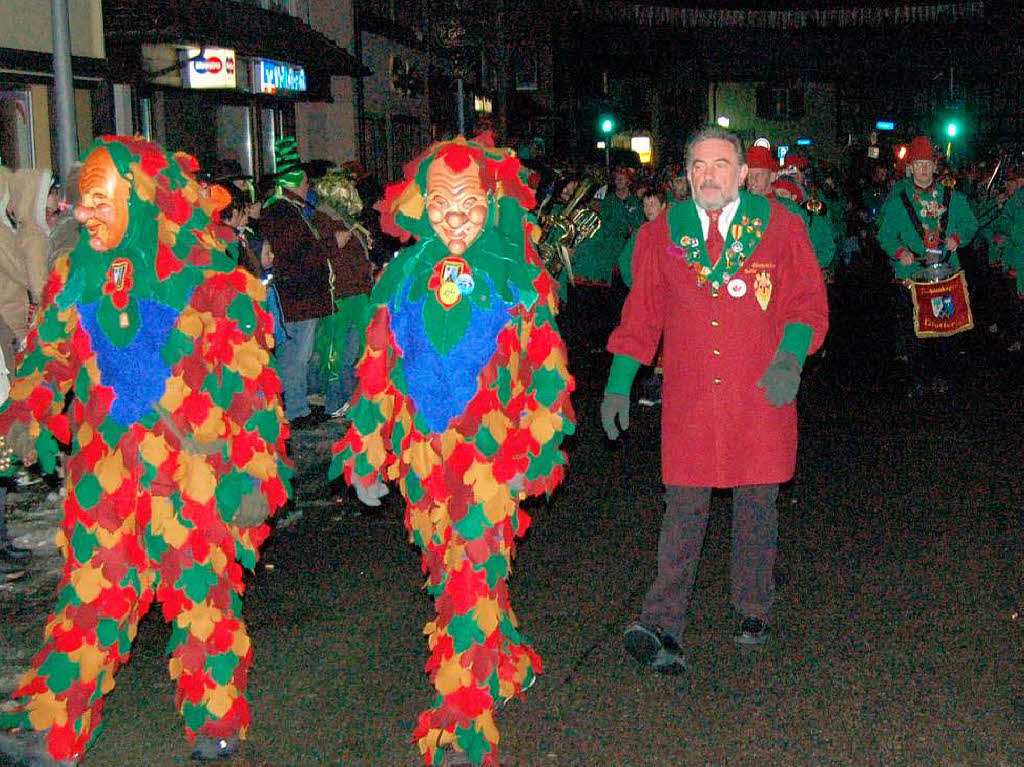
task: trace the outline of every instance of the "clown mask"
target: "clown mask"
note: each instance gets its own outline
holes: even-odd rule
[[[463,255],[480,234],[488,215],[488,198],[480,177],[480,168],[475,163],[471,163],[461,171],[455,171],[442,159],[432,164],[427,175],[426,209],[428,218],[432,227],[452,255]]]
[[[129,221],[128,206],[130,187],[127,181],[119,174],[107,149],[101,147],[90,154],[82,167],[79,182],[82,201],[75,209],[75,217],[87,231],[90,245],[95,251],[104,252],[114,249],[120,244],[127,230]]]

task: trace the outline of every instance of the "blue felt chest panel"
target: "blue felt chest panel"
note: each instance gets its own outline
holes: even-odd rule
[[[443,433],[451,419],[461,414],[477,391],[479,374],[496,352],[498,334],[509,321],[514,303],[505,303],[493,288],[491,281],[484,276],[492,297],[488,309],[473,305],[471,318],[465,334],[446,355],[438,352],[429,340],[424,327],[423,308],[425,302],[437,300],[431,293],[415,303],[408,300],[408,285],[389,306],[392,332],[402,354],[410,396],[417,411],[425,420],[432,432]]]
[[[163,394],[170,369],[162,359],[161,352],[180,314],[180,310],[152,300],[137,300],[141,324],[134,339],[124,348],[117,347],[105,336],[97,321],[97,303],[77,306],[81,323],[91,338],[91,346],[96,355],[101,384],[111,387],[115,394],[109,415],[114,420],[125,426],[136,422],[151,409]]]

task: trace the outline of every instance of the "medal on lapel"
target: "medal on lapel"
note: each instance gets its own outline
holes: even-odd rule
[[[762,310],[766,311],[771,298],[773,288],[771,278],[768,272],[762,271],[756,275],[753,286],[755,297]]]

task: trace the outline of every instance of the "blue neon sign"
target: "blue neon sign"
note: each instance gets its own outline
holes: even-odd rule
[[[295,93],[307,91],[306,74],[303,67],[273,60],[263,59],[254,59],[254,84],[258,93],[275,94],[282,92],[290,92]]]

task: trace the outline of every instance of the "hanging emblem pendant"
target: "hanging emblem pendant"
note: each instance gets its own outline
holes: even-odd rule
[[[430,285],[443,308],[450,309],[459,303],[462,297],[473,292],[475,285],[470,267],[464,259],[452,256],[442,259],[431,278]]]

